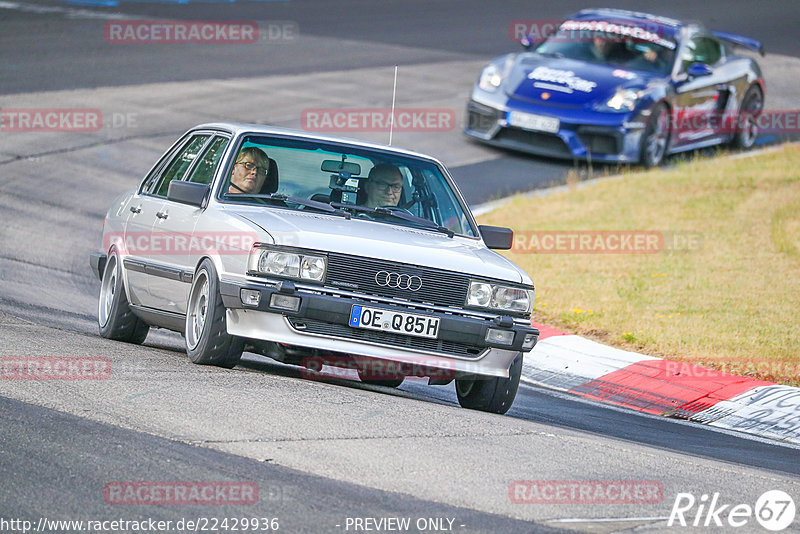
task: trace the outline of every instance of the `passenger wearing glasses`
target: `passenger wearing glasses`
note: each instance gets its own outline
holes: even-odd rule
[[[389,164],[382,163],[374,166],[370,171],[368,175],[368,179],[360,186],[366,191],[366,198],[362,205],[369,207],[392,206],[397,206],[401,197],[404,182],[403,175],[397,167]]]
[[[253,146],[242,149],[235,164],[231,177],[231,181],[228,193],[233,194],[243,193],[252,194],[260,193],[269,169],[270,161],[266,153],[262,150]]]

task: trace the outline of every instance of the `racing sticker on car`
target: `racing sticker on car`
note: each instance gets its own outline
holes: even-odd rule
[[[383,331],[399,334],[429,338],[437,338],[440,318],[429,316],[356,305],[352,305],[349,325],[352,327]]]
[[[589,81],[576,76],[573,71],[556,69],[548,68],[550,67],[539,66],[527,75],[528,79],[550,82],[564,85],[570,89],[588,93],[592,91],[597,85],[595,82]]]

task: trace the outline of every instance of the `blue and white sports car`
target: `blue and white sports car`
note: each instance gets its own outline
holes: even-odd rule
[[[497,57],[484,68],[469,98],[466,134],[489,144],[551,157],[582,158],[606,162],[639,162],[646,166],[659,165],[667,154],[725,143],[747,149],[754,144],[758,132],[756,117],[763,107],[765,86],[759,65],[753,58],[735,53],[741,47],[764,53],[760,42],[742,36],[706,30],[703,26],[636,12],[612,9],[582,10],[561,23],[557,30],[537,44],[529,37],[521,39],[526,51]]]

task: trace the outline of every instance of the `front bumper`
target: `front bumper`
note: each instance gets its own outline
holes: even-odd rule
[[[645,126],[645,121],[631,118],[629,114],[614,115],[518,102],[507,99],[503,102],[496,101],[482,102],[473,98],[468,101],[465,134],[491,145],[550,157],[574,159],[574,158],[613,163],[634,163],[639,161],[641,139]],[[516,127],[509,124],[506,117],[511,109],[559,119],[559,130],[555,133],[535,131]]]
[[[366,296],[331,294],[285,283],[278,286],[247,282],[221,281],[220,290],[227,313],[228,333],[242,337],[282,343],[334,352],[402,362],[432,368],[479,375],[507,377],[511,363],[519,352],[529,352],[538,339],[539,331],[529,325],[517,323],[508,317],[484,318],[429,311],[422,306],[404,306],[396,303],[376,302]],[[348,326],[352,305],[364,305],[388,310],[435,316],[439,318],[439,331],[436,339],[422,338],[387,332],[361,329]],[[298,311],[288,311],[269,307],[273,294],[291,295],[301,298]],[[513,342],[508,345],[486,342],[486,335],[489,328],[514,331]],[[259,291],[260,297],[258,306],[242,304],[241,289]]]

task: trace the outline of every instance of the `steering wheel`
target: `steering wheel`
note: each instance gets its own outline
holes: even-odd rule
[[[385,209],[391,211],[397,211],[406,213],[410,215],[414,215],[405,207],[411,205],[407,204],[403,206],[381,206],[381,209]]]

